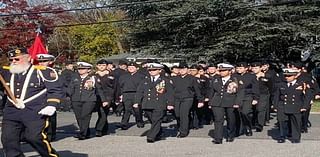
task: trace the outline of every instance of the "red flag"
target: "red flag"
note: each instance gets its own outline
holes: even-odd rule
[[[29,53],[32,59],[35,60],[37,59],[36,55],[39,54],[48,54],[48,52],[42,42],[40,35],[37,35],[33,44],[28,50]]]

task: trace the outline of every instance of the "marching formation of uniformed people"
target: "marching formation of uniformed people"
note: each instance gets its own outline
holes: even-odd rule
[[[65,64],[68,68],[60,75],[52,68],[56,57],[46,54],[37,55],[37,66],[31,64],[31,61],[26,49],[16,49],[9,52],[10,66],[2,69],[0,74],[4,77],[1,98],[8,96],[4,111],[2,137],[2,142],[4,146],[4,151],[8,157],[22,155],[19,144],[22,139],[29,143],[43,156],[59,156],[49,143],[56,139],[56,110],[61,109],[67,111],[73,110],[79,129],[75,137],[82,141],[91,137],[90,126],[91,117],[94,112],[98,112],[98,118],[95,127],[95,136],[100,137],[108,134],[108,116],[112,110],[117,116],[123,116],[117,126],[123,130],[127,130],[132,126],[129,122],[132,114],[138,128],[143,128],[146,123],[150,123],[151,127],[146,134],[148,143],[152,143],[162,139],[163,133],[160,125],[171,116],[176,121],[177,138],[186,138],[189,134],[191,129],[201,129],[203,125],[214,125],[213,144],[222,144],[224,140],[232,143],[239,135],[251,136],[255,133],[261,133],[271,118],[270,112],[276,112],[277,123],[275,124],[279,129],[278,143],[284,143],[288,138],[293,143],[299,143],[301,139],[301,133],[307,133],[310,126],[309,117],[311,106],[315,98],[319,98],[320,91],[317,83],[301,62],[291,62],[283,66],[281,71],[275,72],[269,63],[264,61],[229,63],[213,63],[199,62],[190,66],[184,62],[171,67],[171,72],[165,69],[165,66],[156,61],[146,62],[141,66],[134,62],[127,62],[121,61],[118,68],[114,68],[113,63],[104,59],[97,60],[95,68],[92,64],[85,62],[76,62],[76,73],[71,63]]]

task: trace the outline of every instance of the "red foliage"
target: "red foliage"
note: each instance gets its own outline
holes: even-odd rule
[[[26,0],[3,0],[0,3],[0,13],[2,16],[0,16],[0,48],[5,52],[10,49],[14,47],[30,47],[32,44],[36,36],[36,32],[35,31],[40,24],[44,26],[42,37],[46,42],[46,38],[53,32],[53,27],[56,21],[62,21],[63,17],[65,17],[60,14],[51,13],[41,14],[38,13],[42,11],[47,11],[62,10],[62,8],[53,6],[43,5],[34,6],[34,7],[29,6]],[[11,15],[13,14],[22,14],[24,15]],[[28,12],[29,14],[23,14]],[[9,15],[5,17],[4,15]]]

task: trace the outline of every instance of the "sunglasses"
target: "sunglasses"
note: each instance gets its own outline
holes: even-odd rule
[[[20,58],[10,58],[9,60],[10,62],[15,61],[20,61]]]

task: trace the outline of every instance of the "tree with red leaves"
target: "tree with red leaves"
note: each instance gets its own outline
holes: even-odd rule
[[[43,35],[42,36],[45,42],[47,36],[51,34],[53,30],[52,26],[54,25],[55,21],[61,21],[62,17],[61,14],[53,13],[48,13],[44,14],[39,12],[47,11],[62,10],[61,8],[56,6],[50,5],[44,5],[30,6],[26,0],[20,0],[16,1],[8,0],[3,0],[0,4],[0,46],[1,50],[5,52],[12,48],[17,47],[30,47],[36,36],[35,30],[41,25]]]

